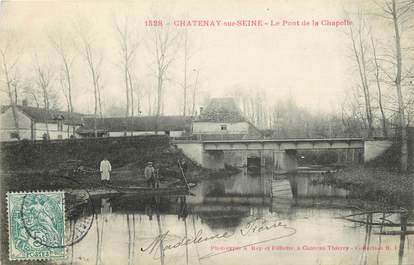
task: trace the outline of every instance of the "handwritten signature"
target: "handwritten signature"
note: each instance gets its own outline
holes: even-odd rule
[[[237,231],[233,232],[227,232],[205,235],[203,229],[199,229],[196,233],[194,237],[190,237],[186,236],[182,237],[177,237],[171,234],[169,230],[157,236],[146,246],[140,250],[149,254],[153,254],[154,258],[158,256],[159,251],[163,252],[170,250],[175,249],[193,244],[199,244],[214,240],[233,238],[237,234],[243,237],[255,234],[272,231],[273,237],[262,241],[249,242],[242,246],[239,246],[242,248],[275,240],[292,236],[296,233],[296,228],[290,227],[281,220],[268,220],[264,218],[256,218],[247,223]],[[229,252],[231,250],[225,250],[221,252],[211,252],[199,258],[203,259]],[[176,237],[175,241],[171,242],[173,239],[170,237]],[[278,228],[278,233],[273,233],[277,230]]]

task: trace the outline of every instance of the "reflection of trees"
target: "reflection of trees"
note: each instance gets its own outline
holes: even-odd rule
[[[74,242],[75,236],[75,231],[76,219],[72,220],[69,220],[69,226],[70,236],[71,242]],[[71,265],[73,264],[74,256],[74,250],[75,244],[73,244],[70,249],[71,250],[70,263]]]
[[[398,264],[401,265],[402,263],[402,259],[404,254],[405,236],[406,238],[407,228],[407,213],[404,213],[400,214],[401,232],[400,236],[399,255]]]
[[[135,214],[126,214],[127,223],[128,231],[128,265],[132,265],[134,264],[135,252],[135,240],[136,236],[135,229]],[[132,225],[132,229],[131,227]]]
[[[339,217],[339,218],[344,219],[348,221],[356,223],[374,225],[388,227],[400,227],[401,223],[393,221],[386,217],[388,213],[389,214],[399,214],[403,214],[407,215],[408,214],[406,210],[391,210],[389,211],[370,211],[359,213],[352,214],[344,216]],[[385,214],[385,218],[378,218],[382,221],[375,220],[375,222],[372,218],[371,220],[362,219],[359,217],[365,217],[363,216],[371,214],[372,215]],[[411,224],[406,223],[406,226],[414,226],[414,224],[409,223]],[[383,234],[387,235],[391,234],[388,232],[383,232]]]
[[[188,209],[186,200],[186,196],[181,196],[176,199],[179,201],[179,202],[177,210],[178,219],[182,218],[185,222],[187,215],[188,217]]]
[[[161,206],[160,208],[161,199],[166,199],[159,196],[153,196],[149,198],[146,198],[145,203],[145,214],[148,215],[150,221],[152,221],[154,213],[157,224],[158,232],[158,237],[164,234],[161,223]],[[178,202],[176,206],[176,213],[178,217],[178,220],[182,219],[184,223],[185,231],[185,235],[187,238],[187,225],[186,220],[188,215],[188,211],[187,200],[186,196],[180,196],[175,199],[175,202]],[[164,248],[164,244],[163,240],[160,240],[159,245],[160,261],[161,265],[163,265],[165,257]],[[133,236],[129,235],[129,243],[132,239],[132,248],[134,248],[135,236],[135,229],[134,227]],[[186,246],[186,261],[188,265],[188,246]],[[129,253],[129,257],[135,254],[133,253]],[[128,264],[133,264],[133,262],[129,262]],[[128,230],[130,230],[129,227],[129,223],[128,226]],[[135,224],[132,225],[135,227]],[[128,220],[127,218],[127,224]]]
[[[368,250],[370,245],[372,229],[372,225],[369,224],[372,223],[372,213],[368,213],[366,216],[365,233],[364,246],[367,248],[362,252],[360,260],[360,264],[364,264],[365,265],[367,264],[368,254]]]
[[[96,247],[97,247],[96,252],[96,265],[99,265],[101,262],[101,233],[103,237],[103,229],[100,229],[99,227],[100,223],[98,215],[97,214],[95,219],[96,221],[97,240]]]
[[[188,214],[188,209],[187,205],[186,196],[181,196],[176,199],[180,202],[179,203],[177,208],[177,212],[178,220],[182,219],[184,223],[185,233],[185,237],[188,238],[187,226],[187,222],[186,222]],[[186,264],[188,264],[188,244],[186,244]]]
[[[360,260],[360,264],[367,265],[367,253],[370,244],[372,231],[372,226],[379,226],[379,233],[375,233],[379,235],[379,242],[378,246],[381,247],[382,240],[381,236],[400,236],[399,244],[398,259],[398,264],[401,265],[403,261],[406,236],[410,234],[414,234],[414,231],[407,230],[407,227],[413,227],[414,223],[408,223],[408,217],[410,213],[406,210],[393,210],[386,212],[378,212],[376,211],[360,213],[353,214],[340,217],[348,221],[362,225],[365,225],[366,234],[364,244],[366,247],[363,252]],[[398,227],[400,228],[399,232],[398,230],[385,231],[385,228],[392,228],[394,227]],[[379,218],[380,222],[373,220],[373,216],[378,214],[382,216]],[[377,252],[376,261],[379,265],[379,255],[380,247]],[[391,220],[392,218],[398,216],[398,222],[395,220]],[[361,218],[361,217],[365,216],[365,219]]]
[[[96,226],[97,236],[97,242],[96,247],[97,245],[96,258],[96,265],[98,265],[102,263],[102,250],[104,234],[104,230],[105,224],[108,220],[108,214],[109,216],[112,212],[112,208],[111,207],[109,198],[101,198],[101,209],[100,214],[95,215]]]
[[[126,194],[128,195],[114,196],[111,200],[111,206],[112,212],[121,213],[147,213],[148,208],[150,207],[155,210],[155,205],[154,196],[144,196],[140,195]],[[174,200],[169,197],[159,197],[158,207],[162,213],[167,213],[173,210],[171,203]]]
[[[195,216],[196,215],[192,214],[192,220],[193,228],[194,238],[196,237],[196,233],[195,222]],[[198,259],[199,265],[200,263],[200,257],[198,249],[198,244],[195,245],[195,246]]]
[[[378,246],[379,246],[376,257],[376,261],[377,265],[379,264],[379,257],[380,249],[382,246],[382,236],[381,234],[383,231],[384,226],[383,226],[385,218],[385,213],[383,213],[382,218],[382,225],[380,227],[380,234],[378,238]]]
[[[160,236],[163,234],[160,219],[160,213],[158,205],[159,205],[160,198],[159,196],[155,197],[154,195],[155,207],[156,217],[158,228],[158,235]],[[163,240],[160,240],[159,249],[160,247],[160,261],[161,265],[164,265],[164,258],[165,254],[164,253]]]

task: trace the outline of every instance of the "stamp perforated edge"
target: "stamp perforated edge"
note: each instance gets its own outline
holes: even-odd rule
[[[66,259],[67,257],[67,249],[65,246],[64,249],[63,257],[56,257],[42,258],[38,257],[22,258],[12,258],[11,255],[10,228],[9,207],[9,196],[14,194],[18,194],[20,195],[38,193],[36,194],[58,193],[62,194],[63,196],[63,215],[64,213],[63,220],[63,226],[65,230],[66,225],[65,220],[66,218],[65,213],[66,209],[65,198],[65,191],[63,190],[43,191],[45,190],[37,190],[33,191],[15,191],[17,192],[12,191],[6,192],[6,200],[7,216],[7,220],[8,226],[7,224],[8,232],[7,230],[8,236],[8,244],[9,260],[12,261],[22,261],[26,260],[39,261],[51,260]]]

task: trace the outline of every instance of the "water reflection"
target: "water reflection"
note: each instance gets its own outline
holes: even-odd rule
[[[292,176],[277,176],[270,174],[252,176],[242,171],[239,175],[223,179],[207,180],[200,183],[192,191],[196,196],[160,196],[144,197],[128,195],[94,198],[95,209],[100,209],[93,224],[96,234],[91,232],[76,246],[78,250],[72,254],[77,264],[220,264],[237,262],[241,264],[273,264],[276,258],[280,264],[407,264],[414,259],[414,243],[412,239],[412,229],[414,220],[412,211],[381,211],[363,208],[348,199],[348,191],[316,184],[313,180],[319,176],[300,175]],[[283,229],[277,229],[266,232],[258,232],[249,237],[240,235],[240,230],[245,229],[255,220],[269,223],[277,221],[295,230],[295,234],[283,238]],[[228,238],[213,239],[200,243],[179,244],[176,248],[167,246],[199,237],[201,232],[205,237],[225,233],[233,235]],[[213,255],[217,249],[245,246],[236,251],[229,251],[221,255]],[[158,238],[164,238],[156,244],[157,250],[150,253],[141,250],[149,246]],[[280,239],[268,241],[260,244],[254,243],[278,237],[280,234]]]
[[[401,232],[400,236],[399,253],[399,260],[398,264],[401,265],[402,263],[403,258],[404,254],[404,249],[406,236],[407,230],[407,214],[405,213],[401,213],[400,216]]]
[[[96,244],[96,255],[95,264],[98,265],[102,264],[102,251],[104,239],[104,235],[105,227],[112,212],[112,207],[111,209],[109,198],[101,198],[100,205],[100,214],[95,215],[96,233],[97,231]],[[127,217],[128,219],[128,214]]]

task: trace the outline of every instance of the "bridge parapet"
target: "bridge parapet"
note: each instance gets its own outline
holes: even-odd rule
[[[187,156],[201,165],[208,168],[220,168],[224,167],[224,157],[223,153],[226,151],[241,151],[241,155],[242,165],[246,164],[247,157],[246,153],[253,151],[259,151],[261,159],[263,152],[273,151],[273,160],[275,167],[279,168],[283,170],[292,171],[296,170],[297,166],[296,155],[296,150],[339,149],[364,149],[364,153],[365,161],[372,159],[380,155],[391,146],[391,140],[378,139],[370,140],[359,138],[331,138],[327,139],[279,139],[219,140],[175,140],[171,142],[180,147]]]
[[[268,139],[246,140],[217,140],[201,141],[205,150],[224,150],[222,151],[231,150],[300,150],[323,149],[353,149],[364,148],[364,140],[361,138],[331,138],[329,139]]]

